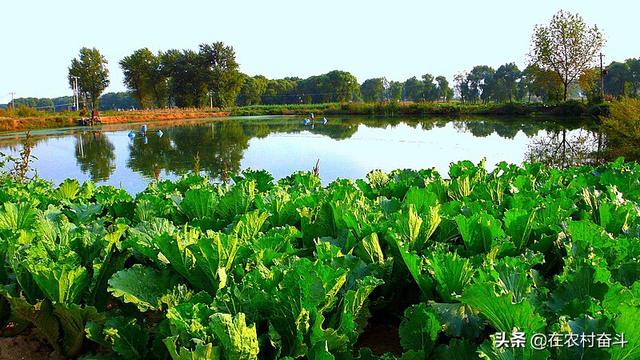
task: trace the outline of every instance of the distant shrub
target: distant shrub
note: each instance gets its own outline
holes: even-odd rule
[[[587,105],[581,101],[575,100],[569,100],[559,104],[555,106],[554,111],[555,115],[572,116],[582,116],[587,114]]]
[[[471,115],[503,115],[522,116],[536,114],[542,114],[564,116],[584,116],[591,113],[585,103],[575,100],[552,105],[540,103],[522,103],[518,102],[506,103],[472,103],[448,102],[444,103],[436,102],[402,102],[390,101],[370,103],[362,102],[315,104],[267,105],[259,105],[234,108],[230,110],[232,116],[261,115],[307,115],[312,112],[317,115],[324,114],[336,115],[341,114],[379,116],[397,116],[401,115],[410,116],[441,115],[448,116]]]
[[[621,100],[613,102],[608,107],[609,114],[601,118],[603,123],[608,127],[626,137],[640,139],[640,99],[626,98],[622,98]]]
[[[43,115],[45,113],[34,108],[23,105],[18,107],[15,111],[15,115],[18,117],[37,117]]]
[[[609,116],[610,112],[610,105],[607,103],[598,103],[600,104],[595,104],[590,106],[587,111],[589,115],[593,116],[597,118],[608,116]]]

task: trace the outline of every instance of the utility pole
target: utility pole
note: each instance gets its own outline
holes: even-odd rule
[[[72,89],[73,87],[73,101],[74,111],[78,111],[79,109],[79,97],[78,80],[78,76],[70,76],[73,80]]]
[[[11,106],[12,110],[15,110],[15,100],[14,98],[16,93],[15,92],[11,92],[9,93],[11,96]]]
[[[604,101],[605,92],[604,91],[604,79],[605,71],[603,68],[603,59],[604,55],[601,53],[599,54],[600,62],[600,86],[602,101]]]

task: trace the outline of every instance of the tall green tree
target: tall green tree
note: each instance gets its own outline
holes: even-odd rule
[[[155,71],[154,66],[155,55],[147,48],[143,48],[137,50],[132,54],[123,58],[119,63],[123,71],[124,77],[124,84],[132,93],[142,108],[150,108],[155,104],[152,84],[151,83],[151,74]]]
[[[428,101],[435,101],[439,98],[437,86],[434,82],[434,78],[433,75],[427,73],[422,76],[422,85],[423,83],[422,89],[423,95],[422,93],[422,98]]]
[[[474,102],[480,99],[485,102],[491,98],[494,85],[493,79],[495,71],[492,67],[484,65],[478,65],[471,70],[467,76],[469,87],[469,100]]]
[[[334,70],[324,75],[321,79],[321,91],[330,95],[324,97],[325,101],[334,102],[345,102],[357,100],[361,97],[359,83],[356,77],[349,72]]]
[[[297,88],[295,91],[295,97],[306,103],[345,102],[357,100],[360,98],[360,85],[355,76],[348,72],[336,70],[320,75],[312,76],[297,83]]]
[[[625,62],[613,62],[607,66],[607,70],[605,80],[605,92],[610,95],[617,97],[622,97],[627,95],[629,89],[630,71],[628,64]]]
[[[598,103],[603,100],[601,96],[600,72],[600,68],[591,68],[586,70],[579,77],[577,81],[580,89],[581,94],[587,98],[590,103]]]
[[[246,76],[237,99],[237,104],[241,106],[252,105],[257,105],[262,103],[262,95],[266,92],[267,88],[268,82],[267,78],[261,75],[256,75],[258,76],[250,77]]]
[[[404,83],[403,90],[404,94],[403,96],[404,100],[413,101],[417,101],[422,100],[423,90],[423,82],[419,80],[414,76],[414,77],[407,79]]]
[[[470,101],[471,93],[468,76],[469,73],[463,72],[455,75],[454,78],[454,88],[460,98],[461,102]]]
[[[176,97],[176,90],[177,86],[175,77],[179,77],[180,75],[176,66],[180,61],[183,55],[182,51],[175,49],[171,49],[164,52],[160,52],[158,56],[159,58],[159,64],[160,74],[167,80],[165,81],[166,87],[166,99],[167,105],[173,106],[177,106],[178,104]]]
[[[625,63],[629,68],[629,80],[631,87],[631,96],[636,97],[640,95],[640,59],[636,58],[626,59]]]
[[[453,96],[453,90],[450,88],[449,83],[445,76],[439,76],[435,79],[437,83],[437,91],[438,99],[442,101],[449,101]]]
[[[200,71],[203,72],[206,82],[207,87],[213,98],[213,105],[220,107],[230,106],[235,103],[236,99],[242,85],[242,76],[239,70],[239,65],[236,61],[234,47],[228,46],[221,42],[215,42],[211,44],[204,44],[200,45],[199,58]]]
[[[507,101],[511,102],[516,95],[517,91],[517,83],[521,76],[521,72],[515,63],[511,62],[500,66],[496,71],[494,78],[495,78],[495,96],[497,101]]]
[[[564,89],[563,84],[560,79],[554,71],[542,69],[534,65],[527,68],[531,78],[531,84],[530,88],[531,94],[541,98],[545,102],[549,102],[553,103],[563,100]]]
[[[360,88],[361,95],[363,100],[367,102],[371,102],[380,101],[384,100],[385,90],[385,85],[387,85],[387,82],[385,78],[374,78],[372,79],[368,79],[364,81]]]
[[[262,102],[265,104],[288,104],[297,103],[298,99],[295,93],[299,79],[289,78],[282,79],[268,80],[266,89],[262,97]]]
[[[206,70],[202,64],[202,59],[199,53],[191,50],[186,50],[181,52],[177,57],[175,53],[171,53],[170,63],[167,61],[167,66],[171,68],[171,93],[177,107],[206,107],[209,101],[208,94],[208,78]]]
[[[78,85],[80,92],[85,94],[90,98],[91,107],[94,111],[98,111],[99,105],[99,98],[102,93],[108,86],[110,82],[108,78],[109,72],[107,68],[108,63],[105,57],[101,55],[99,51],[95,48],[90,49],[86,47],[82,47],[79,52],[79,56],[71,61],[71,65],[68,70],[68,78],[70,86],[73,87],[73,76],[78,77]]]
[[[151,63],[149,67],[148,79],[150,88],[152,93],[155,107],[160,108],[165,108],[168,104],[169,76],[163,67],[163,58],[164,54],[161,52],[157,52],[159,53],[151,58]]]
[[[533,89],[534,74],[533,71],[534,66],[528,65],[522,72],[518,83],[517,84],[517,91],[516,100],[522,100],[527,99],[530,103],[531,98],[534,94],[532,89]]]
[[[544,70],[556,73],[563,85],[563,100],[567,99],[569,85],[576,80],[584,71],[592,66],[596,57],[604,45],[605,40],[603,35],[596,25],[589,27],[584,21],[580,15],[562,11],[555,14],[547,26],[537,25],[534,29],[530,57],[530,62]]]
[[[401,82],[395,81],[390,81],[389,84],[387,91],[387,98],[392,101],[400,101],[402,98],[403,89],[403,85]]]

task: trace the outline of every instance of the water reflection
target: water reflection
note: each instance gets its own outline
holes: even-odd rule
[[[199,168],[214,178],[220,178],[224,170],[234,173],[239,171],[243,153],[248,146],[249,136],[239,122],[230,121],[212,123],[207,126],[176,127],[163,130],[163,136],[147,135],[148,142],[144,144],[144,138],[139,136],[133,139],[129,147],[130,155],[126,166],[148,177],[157,178],[159,168],[177,174],[183,174],[194,169],[197,161],[199,164]]]
[[[129,139],[129,132],[140,128],[139,124],[108,126],[92,131],[82,128],[33,132],[34,154],[39,159],[33,163],[39,175],[58,183],[67,177],[125,186],[130,191],[141,191],[149,180],[180,175],[197,168],[216,179],[248,167],[268,169],[277,178],[296,170],[308,170],[320,158],[321,174],[326,183],[338,177],[362,177],[371,169],[415,168],[434,167],[445,175],[449,162],[465,159],[478,160],[485,156],[489,165],[504,160],[518,163],[526,160],[539,161],[557,167],[597,163],[622,155],[635,160],[633,151],[620,149],[634,149],[630,144],[621,144],[588,121],[562,123],[521,118],[499,120],[486,118],[454,119],[449,118],[389,119],[344,116],[330,118],[327,124],[316,123],[306,127],[300,119],[290,117],[227,119],[194,122],[190,124],[151,124],[145,136],[139,134]],[[0,137],[0,152],[17,153],[20,149],[20,135],[3,133]]]
[[[98,131],[78,132],[76,136],[75,156],[76,160],[79,165],[82,172],[90,174],[91,180],[97,182],[107,180],[111,175],[115,169],[115,161],[114,146],[102,132]]]
[[[544,135],[534,137],[531,141],[528,148],[527,155],[530,161],[540,162],[554,167],[563,168],[579,165],[596,165],[603,162],[608,158],[604,151],[607,147],[607,138],[602,132],[590,131],[581,129],[570,133],[565,129],[559,130],[547,131]]]

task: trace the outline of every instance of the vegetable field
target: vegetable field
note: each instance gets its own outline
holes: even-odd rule
[[[246,171],[233,179],[233,185],[212,183],[196,173],[174,181],[157,181],[135,197],[119,189],[69,180],[56,187],[37,179],[22,184],[5,177],[0,183],[0,324],[4,335],[34,328],[62,357],[90,359],[395,359],[640,359],[640,166],[620,160],[603,166],[557,170],[539,164],[509,165],[502,162],[492,173],[467,161],[452,164],[446,178],[432,170],[373,171],[363,180],[338,180],[325,187],[314,174],[299,172],[277,181],[264,171]],[[378,324],[395,330],[386,338],[399,350],[385,354],[365,340]],[[536,334],[546,336],[544,347],[532,340]],[[598,342],[607,334],[611,343]]]

